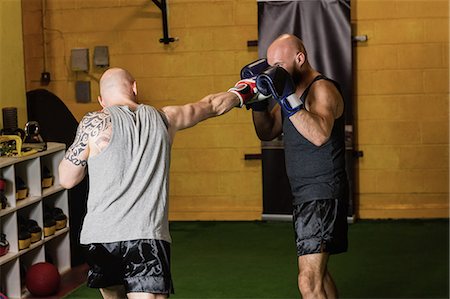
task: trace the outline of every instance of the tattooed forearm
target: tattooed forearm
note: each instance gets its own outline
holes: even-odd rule
[[[85,167],[87,166],[88,150],[87,152],[88,143],[90,138],[94,138],[96,143],[99,137],[104,138],[104,132],[110,132],[111,124],[111,120],[110,115],[106,110],[101,112],[95,112],[87,114],[82,120],[79,125],[73,144],[69,148],[66,153],[65,158],[66,159],[75,165]]]

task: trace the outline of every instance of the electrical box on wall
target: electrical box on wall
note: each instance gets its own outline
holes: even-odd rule
[[[78,48],[76,49],[72,49],[71,52],[71,70],[74,71],[88,71],[89,69],[89,49],[85,48]]]
[[[76,81],[76,87],[75,85],[76,91],[76,101],[79,103],[87,103],[91,102],[90,87],[90,81]]]
[[[96,46],[94,49],[94,65],[98,67],[109,67],[109,51],[107,46]]]

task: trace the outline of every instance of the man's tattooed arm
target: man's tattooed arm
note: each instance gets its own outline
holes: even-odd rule
[[[64,157],[59,166],[60,182],[65,188],[70,188],[76,185],[84,178],[86,171],[88,157],[100,151],[109,143],[109,139],[111,135],[111,119],[110,114],[106,111],[99,112],[92,112],[83,117],[78,127],[74,142],[68,149]]]
[[[85,167],[87,164],[87,159],[89,155],[89,141],[91,140],[97,148],[102,149],[109,143],[111,132],[111,119],[110,114],[106,111],[101,112],[88,113],[82,120],[78,128],[74,142],[69,148],[66,153],[65,158],[77,166]]]

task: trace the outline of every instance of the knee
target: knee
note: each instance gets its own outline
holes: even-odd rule
[[[321,279],[314,276],[313,273],[300,273],[298,277],[298,284],[299,290],[301,294],[304,299],[311,298],[326,298],[323,287],[322,281]]]

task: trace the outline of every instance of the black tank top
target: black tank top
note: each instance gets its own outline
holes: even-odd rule
[[[326,143],[319,147],[313,144],[300,134],[289,119],[283,119],[284,144],[286,167],[287,173],[291,187],[293,196],[293,203],[298,204],[309,201],[321,199],[326,199],[342,197],[347,189],[347,178],[345,168],[345,150],[344,113],[342,116],[335,120],[330,138]],[[304,102],[313,83],[318,80],[329,80],[340,90],[338,83],[322,75],[318,75],[308,86],[300,98]]]

